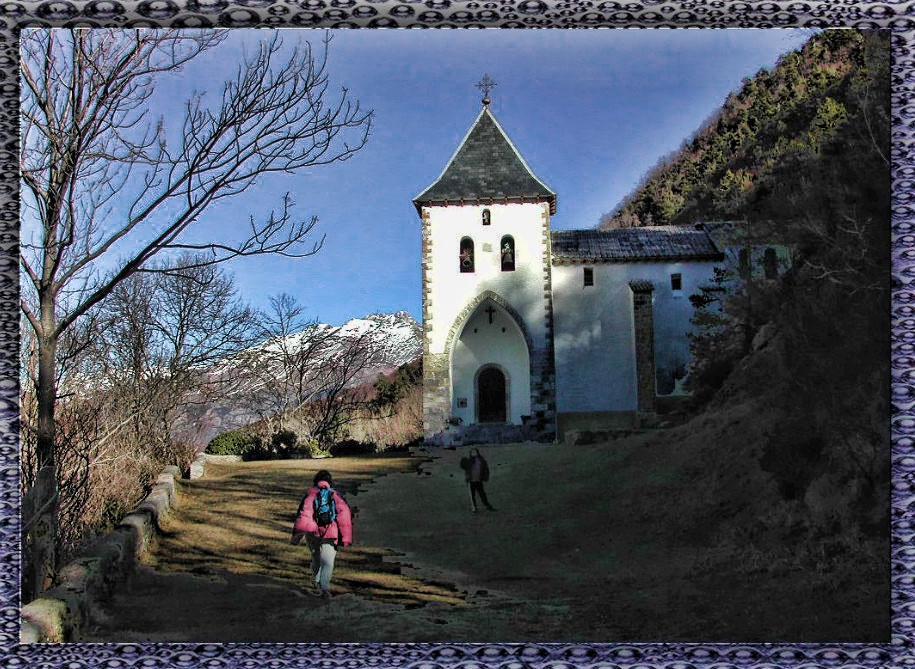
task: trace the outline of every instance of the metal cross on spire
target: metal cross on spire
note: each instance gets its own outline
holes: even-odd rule
[[[482,101],[483,105],[488,105],[491,101],[489,97],[489,91],[498,84],[488,77],[488,74],[484,74],[483,79],[475,86],[482,90],[484,94]]]

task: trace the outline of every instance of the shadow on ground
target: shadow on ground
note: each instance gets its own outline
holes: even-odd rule
[[[482,448],[493,474],[486,491],[498,511],[472,514],[458,460],[467,449],[401,456],[240,463],[209,467],[206,479],[181,484],[181,496],[152,554],[126,590],[100,612],[90,641],[298,642],[687,641],[755,642],[762,641],[876,642],[889,638],[886,565],[869,545],[832,563],[810,558],[809,546],[748,546],[730,534],[740,510],[734,500],[751,498],[765,484],[739,468],[707,470],[707,456],[659,433],[586,446],[524,445]],[[355,513],[356,546],[340,551],[332,585],[337,596],[326,602],[307,593],[310,555],[306,547],[289,545],[289,533],[298,504],[318,467],[330,469]]]

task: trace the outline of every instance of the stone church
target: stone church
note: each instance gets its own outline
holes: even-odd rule
[[[424,435],[431,444],[484,442],[551,441],[570,429],[603,429],[635,425],[655,413],[659,396],[678,394],[689,363],[688,333],[692,308],[688,297],[713,276],[713,268],[725,256],[705,229],[654,227],[606,230],[551,230],[551,219],[557,215],[557,194],[535,175],[489,108],[489,98],[484,98],[481,110],[439,177],[413,200],[422,222],[422,273],[424,348]]]

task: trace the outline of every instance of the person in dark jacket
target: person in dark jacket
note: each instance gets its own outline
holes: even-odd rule
[[[460,465],[465,473],[465,479],[469,486],[472,508],[472,512],[477,513],[477,495],[486,508],[491,511],[495,511],[488,501],[483,484],[489,480],[489,469],[488,464],[477,448],[472,448],[468,457],[461,458]]]
[[[333,487],[332,475],[327,470],[320,470],[314,477],[313,486],[301,502],[292,533],[291,543],[298,544],[304,536],[312,555],[311,567],[313,583],[322,597],[330,597],[329,584],[332,576],[337,547],[352,545],[352,515],[349,507],[343,498]],[[320,526],[315,517],[315,499],[321,489],[331,489],[336,515],[335,520],[328,525]]]

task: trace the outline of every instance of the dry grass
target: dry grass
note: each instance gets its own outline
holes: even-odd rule
[[[399,574],[398,566],[383,560],[393,552],[382,547],[361,545],[358,536],[359,516],[357,490],[376,477],[399,471],[415,469],[416,461],[405,456],[380,458],[339,458],[332,461],[314,460],[294,460],[240,463],[227,465],[208,465],[206,478],[182,485],[182,499],[175,510],[164,522],[156,551],[150,555],[149,564],[157,570],[207,575],[221,570],[239,574],[263,575],[297,588],[305,588],[310,579],[309,552],[305,545],[289,545],[289,535],[299,500],[307,490],[317,469],[327,466],[334,471],[337,486],[356,510],[356,544],[340,551],[336,562],[333,583],[335,593],[356,593],[362,597],[403,604],[422,604],[434,601],[455,604],[463,601],[454,591]]]
[[[482,448],[493,472],[487,491],[498,512],[472,514],[458,461],[467,449],[434,451],[434,459],[389,457],[250,463],[211,468],[207,478],[188,485],[151,562],[161,573],[146,571],[135,580],[131,594],[116,600],[93,640],[144,641],[693,641],[877,641],[888,627],[884,598],[868,573],[838,589],[823,576],[798,568],[768,570],[768,554],[721,540],[731,514],[724,496],[761,483],[728,470],[706,471],[710,451],[687,440],[645,435],[590,446],[526,445]],[[358,546],[341,552],[334,583],[341,595],[326,603],[304,596],[300,589],[307,575],[307,549],[288,545],[288,534],[297,501],[318,466],[330,469],[339,479],[349,502],[359,509],[356,520]]]

